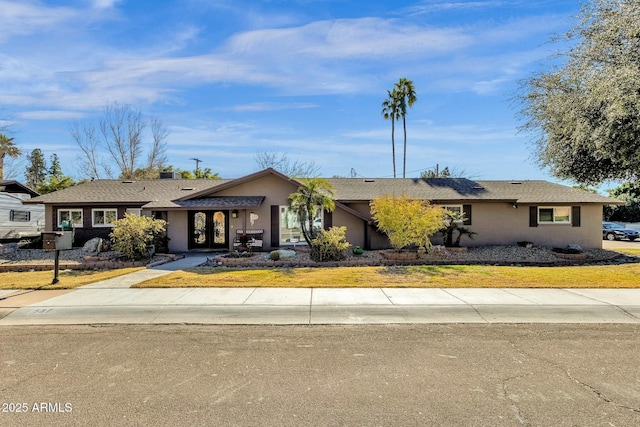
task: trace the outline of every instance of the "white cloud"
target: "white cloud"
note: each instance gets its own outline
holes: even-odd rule
[[[112,8],[118,3],[122,1],[120,0],[91,0],[92,6],[97,9],[107,9]]]
[[[0,43],[16,35],[23,35],[48,31],[57,28],[64,23],[78,16],[78,10],[67,7],[50,7],[44,6],[37,2],[26,0],[13,1],[9,0],[0,0],[0,29]]]
[[[278,29],[269,29],[246,32],[230,39],[227,47],[230,53],[242,57],[246,56],[261,57],[266,55],[281,58],[304,57],[338,59],[397,57],[401,55],[433,55],[439,52],[454,50],[472,44],[474,36],[452,28],[439,28],[411,25],[399,20],[388,20],[377,18],[359,18],[314,22],[303,26]]]
[[[242,112],[257,112],[274,111],[294,109],[302,109],[317,108],[319,105],[308,103],[284,103],[264,102],[259,103],[253,103],[241,105],[236,105],[229,108],[233,111]]]
[[[26,112],[18,113],[17,117],[21,119],[40,120],[74,120],[79,119],[85,116],[85,113],[69,111],[43,110],[40,111],[36,110]]]
[[[442,11],[465,10],[485,9],[504,6],[513,4],[513,2],[499,1],[466,1],[448,2],[424,3],[404,9],[411,15],[418,15]]]

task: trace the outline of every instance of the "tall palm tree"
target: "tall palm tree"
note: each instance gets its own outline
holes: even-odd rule
[[[330,212],[334,210],[335,204],[333,199],[335,193],[331,185],[326,179],[320,178],[307,178],[297,191],[289,196],[288,200],[290,209],[295,212],[299,220],[304,238],[308,245],[311,246],[311,242],[317,235],[318,231],[315,230],[313,225],[315,216],[319,209],[323,209]]]
[[[5,156],[8,155],[9,157],[16,158],[21,155],[21,151],[14,145],[13,140],[15,138],[8,138],[5,134],[0,134],[0,179],[3,179],[3,169]]]
[[[388,97],[382,102],[382,114],[384,119],[391,120],[391,124],[392,132],[391,136],[392,144],[392,151],[393,173],[394,178],[396,178],[395,148],[395,121],[401,117],[399,113],[399,94],[395,88],[391,91],[387,89]]]
[[[401,78],[395,85],[394,90],[398,95],[398,112],[403,121],[404,139],[403,166],[403,178],[406,178],[406,143],[407,139],[406,124],[407,107],[411,108],[417,100],[415,89],[413,82],[405,78]]]

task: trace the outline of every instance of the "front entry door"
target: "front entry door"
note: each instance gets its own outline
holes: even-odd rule
[[[228,249],[229,245],[228,240],[229,236],[228,229],[228,211],[191,211],[189,214],[189,249]]]

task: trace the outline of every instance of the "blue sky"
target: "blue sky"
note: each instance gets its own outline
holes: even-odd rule
[[[264,151],[284,153],[292,160],[312,161],[321,167],[321,176],[349,176],[351,170],[364,177],[392,177],[390,122],[381,117],[381,104],[387,92],[401,76],[414,81],[418,99],[407,115],[408,148],[407,176],[413,177],[438,163],[463,170],[476,179],[554,179],[532,161],[531,135],[518,133],[517,109],[511,100],[520,80],[530,75],[559,46],[548,43],[552,35],[568,31],[579,8],[579,1],[550,0],[404,1],[303,0],[293,1],[265,0],[72,0],[68,1],[0,0],[0,114],[24,154],[40,147],[47,158],[57,152],[65,173],[79,179],[78,149],[69,133],[70,122],[99,119],[107,103],[127,104],[149,116],[159,117],[168,129],[167,148],[169,163],[181,169],[194,169],[193,156],[204,160],[200,165],[231,179],[256,171],[255,153]],[[401,122],[396,135],[397,165],[401,173]]]

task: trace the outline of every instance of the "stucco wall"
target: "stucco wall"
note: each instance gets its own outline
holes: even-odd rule
[[[364,249],[366,245],[365,240],[365,222],[361,219],[343,210],[336,208],[333,213],[332,224],[334,226],[346,226],[346,240],[353,246],[359,246]]]
[[[287,205],[289,195],[298,189],[298,184],[286,181],[274,175],[267,175],[214,193],[216,197],[231,196],[264,196],[265,200],[259,207],[247,209],[238,209],[238,214],[236,218],[231,217],[231,212],[235,209],[229,209],[229,249],[233,248],[233,242],[237,235],[237,230],[264,230],[263,239],[263,249],[267,250],[271,249],[271,205],[283,206]],[[170,224],[168,228],[169,246],[171,251],[188,251],[188,211],[169,211],[168,220]],[[343,225],[347,227],[347,239],[352,245],[365,247],[365,226],[363,220],[343,210],[336,208],[333,213],[332,225]],[[251,213],[255,214],[253,223],[251,223]],[[367,209],[369,204],[363,204]]]
[[[238,218],[230,218],[230,240],[232,242],[236,234],[236,230],[256,229],[260,229],[264,230],[264,234],[263,247],[266,249],[271,247],[271,205],[287,205],[289,195],[297,190],[298,185],[286,181],[274,175],[267,175],[257,179],[237,185],[214,194],[217,196],[266,196],[262,205],[256,208],[238,211]],[[249,218],[252,211],[257,217],[252,225]]]
[[[167,229],[167,236],[169,239],[169,248],[170,252],[183,252],[188,251],[188,215],[186,211],[167,211],[167,220],[168,224]]]
[[[573,227],[569,224],[540,224],[536,227],[529,227],[529,205],[519,205],[516,210],[509,203],[477,203],[472,205],[472,225],[468,228],[477,233],[472,240],[463,236],[461,243],[466,246],[493,245],[512,245],[519,241],[530,241],[539,246],[565,246],[570,243],[575,243],[585,248],[602,248],[601,222],[602,218],[602,207],[598,205],[581,205],[581,227]],[[436,239],[433,243],[441,243]]]
[[[466,227],[477,233],[472,240],[463,236],[461,242],[461,246],[510,245],[514,245],[519,241],[530,241],[539,246],[556,247],[563,247],[571,243],[575,243],[585,248],[602,248],[601,224],[602,220],[602,207],[598,205],[581,205],[581,227],[573,227],[569,224],[540,224],[536,227],[529,227],[529,205],[520,205],[515,210],[511,203],[474,203],[472,207],[472,225]],[[373,230],[370,235],[371,249],[382,249],[391,247],[386,236]],[[430,237],[433,245],[443,245],[442,235],[435,235]]]

